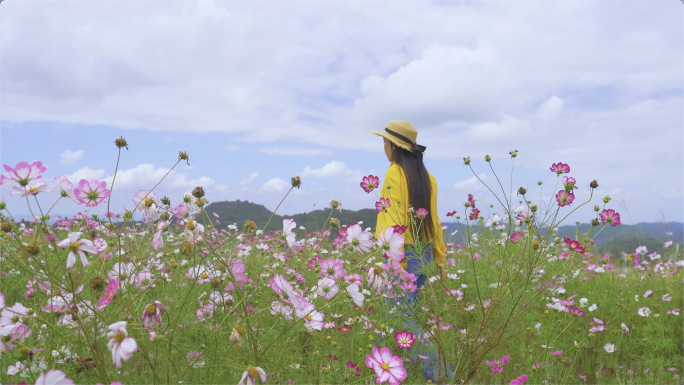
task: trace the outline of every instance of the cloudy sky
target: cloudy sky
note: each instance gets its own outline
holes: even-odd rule
[[[409,120],[419,131],[419,143],[428,146],[424,162],[439,184],[439,215],[461,207],[469,192],[488,203],[495,200],[463,164],[462,158],[470,155],[476,173],[491,185],[497,181],[483,158],[488,153],[508,193],[511,170],[510,150],[518,150],[513,185],[538,194],[537,180],[543,181],[547,200],[556,178],[548,167],[555,162],[568,163],[580,187],[577,201],[588,199],[588,183],[595,178],[600,183],[599,196],[613,195],[612,207],[623,214],[623,223],[657,222],[663,212],[668,220],[684,221],[684,110],[683,105],[684,27],[681,1],[587,1],[347,2],[123,1],[56,1],[5,0],[0,7],[0,163],[14,166],[20,161],[43,160],[50,178],[66,173],[74,183],[84,177],[111,180],[118,155],[113,140],[123,135],[131,145],[122,155],[112,202],[116,210],[132,206],[132,195],[140,189],[150,189],[175,164],[179,150],[189,152],[191,166],[181,162],[157,190],[177,204],[182,194],[201,184],[211,201],[246,199],[274,209],[287,190],[290,176],[300,175],[304,184],[281,206],[280,213],[293,214],[323,207],[329,199],[338,199],[349,209],[372,208],[376,199],[358,187],[362,175],[373,174],[383,179],[388,164],[382,149],[382,139],[368,132],[383,129],[391,119]],[[10,186],[2,186],[0,192],[14,215],[29,214],[22,201],[9,195]],[[71,215],[79,208],[69,202],[59,202],[52,213]],[[587,223],[592,213],[589,205],[570,218]],[[52,204],[57,194],[38,195],[43,208]]]

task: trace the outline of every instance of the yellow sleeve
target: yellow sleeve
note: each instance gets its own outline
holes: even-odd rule
[[[433,248],[433,257],[435,261],[439,266],[443,267],[446,259],[446,246],[444,242],[443,232],[437,210],[437,186],[436,179],[430,174],[431,186],[431,215],[434,227],[435,241]]]
[[[377,218],[375,235],[379,236],[383,230],[395,225],[405,225],[407,221],[407,209],[408,205],[407,201],[408,197],[407,184],[403,171],[398,164],[392,163],[387,170],[382,186],[380,197],[390,200],[390,206],[387,213],[383,212],[379,213]]]

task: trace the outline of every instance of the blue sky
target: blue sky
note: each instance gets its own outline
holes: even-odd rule
[[[132,196],[140,189],[149,189],[175,163],[179,150],[189,152],[191,167],[181,163],[157,191],[177,203],[183,193],[201,184],[211,201],[246,199],[273,210],[283,196],[290,177],[300,174],[304,185],[287,199],[279,211],[289,215],[325,206],[328,199],[340,199],[348,209],[373,208],[375,200],[358,187],[361,175],[376,174],[382,179],[388,163],[382,150],[382,139],[368,132],[382,129],[390,119],[408,120],[419,130],[419,143],[428,146],[424,162],[439,184],[439,215],[461,207],[469,192],[487,203],[495,201],[462,164],[462,158],[470,155],[477,172],[489,183],[495,181],[483,158],[488,153],[502,179],[510,180],[510,150],[519,149],[514,184],[535,192],[538,179],[550,188],[555,176],[547,168],[554,162],[569,163],[580,188],[577,200],[587,197],[585,188],[593,178],[600,182],[599,194],[624,198],[630,213],[622,222],[659,221],[661,209],[668,220],[684,221],[683,90],[684,47],[682,8],[677,2],[229,2],[212,1],[47,2],[7,0],[0,9],[0,162],[13,166],[20,161],[42,160],[48,168],[47,178],[66,173],[75,183],[81,178],[107,179],[113,174],[117,152],[112,141],[123,135],[131,145],[123,154],[112,203],[117,210],[132,206]],[[14,215],[27,215],[29,210],[2,185],[0,192]],[[60,201],[54,212],[70,215],[79,207]],[[589,207],[570,219],[585,222],[592,216]],[[44,207],[56,198],[55,193],[38,197]],[[623,213],[626,209],[615,200],[611,206]]]

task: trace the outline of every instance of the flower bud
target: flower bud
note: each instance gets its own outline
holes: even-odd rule
[[[205,194],[205,193],[202,187],[198,186],[192,191],[192,195],[197,198],[202,198]]]
[[[464,164],[466,165],[470,165],[470,157],[464,157],[463,160],[464,160]]]
[[[332,341],[332,337],[328,335],[326,338],[327,343],[328,342],[331,342]]]
[[[530,209],[534,214],[538,209],[538,206],[536,205],[532,205],[531,204]]]
[[[164,205],[170,206],[171,203],[169,198],[167,196],[163,196],[165,197],[161,198],[161,203]]]
[[[534,240],[532,245],[535,250],[539,248],[540,246],[540,242],[536,240]]]
[[[540,186],[544,183],[541,181],[536,182],[539,184],[537,185],[541,185]]]
[[[189,155],[185,152],[181,151],[183,152],[179,152],[179,160],[186,160],[186,161],[189,166]]]
[[[258,228],[254,221],[248,220],[246,220],[243,225],[243,231],[246,235],[250,235],[255,233]]]
[[[485,161],[488,162],[492,161],[491,160],[491,157],[488,155],[485,156]]]
[[[517,157],[518,150],[514,150],[508,153],[511,155],[512,159],[513,158]]]
[[[24,246],[24,248],[25,252],[29,255],[36,255],[39,253],[40,249],[38,245],[34,242],[33,242]]]
[[[545,310],[544,313],[545,315],[549,315],[550,314],[548,310]]]
[[[97,293],[101,292],[104,288],[105,284],[105,282],[102,278],[98,277],[94,277],[89,283],[90,288],[91,287],[93,291]]]
[[[594,211],[596,212],[600,211],[600,207],[597,205],[594,206]]]
[[[521,187],[518,190],[518,195],[522,195],[524,196],[527,192],[527,190],[525,188]]]
[[[20,361],[24,361],[28,356],[32,355],[32,351],[27,347],[24,346],[17,350],[17,356]]]
[[[611,198],[607,195],[603,198],[603,202],[606,203],[610,202]]]
[[[2,200],[0,198],[0,211],[5,209],[6,207],[6,203]]]
[[[160,219],[163,221],[169,220],[170,216],[168,212],[164,212],[160,215]]]
[[[190,255],[193,252],[194,246],[193,244],[187,241],[184,241],[180,246],[180,250],[182,254],[186,255]]]
[[[131,220],[133,216],[133,214],[131,210],[130,209],[126,209],[123,216],[124,220]]]
[[[590,187],[593,189],[595,189],[599,187],[599,186],[596,180],[594,180],[590,182]]]
[[[126,140],[125,140],[122,135],[120,138],[115,140],[114,142],[116,146],[116,147],[120,149],[124,147],[128,150],[128,144]]]
[[[7,233],[11,231],[12,231],[12,223],[8,222],[9,221],[5,221],[0,224],[0,228],[3,232]]]
[[[591,222],[592,226],[597,227],[595,226],[599,226],[600,223],[598,219],[596,218],[592,219]]]
[[[293,188],[295,187],[299,189],[301,185],[301,180],[299,176],[296,176],[291,178],[291,184]]]
[[[340,224],[339,219],[335,218],[330,219],[331,225],[333,227],[339,228],[340,226]]]

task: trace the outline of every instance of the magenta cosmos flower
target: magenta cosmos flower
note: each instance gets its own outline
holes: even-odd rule
[[[514,379],[510,381],[509,385],[522,385],[526,383],[527,379],[527,375],[525,374],[523,374],[523,375]]]
[[[620,218],[620,214],[615,211],[616,210],[611,209],[607,209],[602,211],[600,215],[603,225],[611,224],[614,227],[620,224],[621,224]]]
[[[375,176],[371,175],[363,177],[362,181],[360,185],[364,190],[367,193],[371,193],[374,189],[379,187],[379,178]]]
[[[503,366],[508,363],[509,359],[509,355],[504,355],[501,360],[493,361],[491,361],[487,360],[486,363],[491,366],[494,367],[492,369],[494,376],[498,373],[502,373],[503,369]]]
[[[516,232],[510,235],[510,241],[514,244],[516,244],[517,240],[523,238],[523,234],[520,232]]]
[[[241,379],[238,385],[245,385],[245,379],[247,380],[246,385],[255,385],[258,377],[260,383],[266,383],[267,379],[267,373],[261,368],[257,366],[253,366],[244,371]]]
[[[51,186],[46,183],[42,181],[38,181],[29,187],[24,186],[20,187],[15,186],[10,190],[10,195],[24,197],[30,195],[36,195],[40,193],[46,193],[51,192],[57,187]]]
[[[369,232],[363,231],[360,225],[354,224],[348,228],[347,233],[347,241],[352,244],[354,251],[360,251],[366,253],[370,251],[370,247],[372,246],[371,235]]]
[[[85,252],[92,254],[97,254],[98,252],[92,241],[85,239],[79,239],[81,232],[75,232],[69,234],[68,238],[58,243],[57,246],[64,248],[68,248],[70,251],[67,260],[67,268],[72,268],[76,262],[76,254],[77,252],[84,268],[90,265]]]
[[[332,278],[326,277],[318,280],[318,289],[317,294],[323,297],[327,300],[331,299],[337,294],[339,290],[338,286]]]
[[[342,263],[339,262],[332,258],[325,260],[321,261],[319,264],[321,271],[321,276],[326,277],[336,280],[343,277],[346,273],[346,271],[343,267]]]
[[[133,353],[138,350],[136,341],[132,338],[128,336],[126,328],[128,322],[124,321],[119,321],[109,326],[110,332],[106,335],[109,339],[108,348],[112,353],[113,363],[120,369],[122,368],[121,359],[127,361],[132,357]]]
[[[119,278],[111,278],[109,282],[108,286],[105,292],[104,296],[99,299],[99,305],[95,308],[99,311],[103,311],[112,301],[112,300],[118,291],[119,287]]]
[[[407,378],[407,373],[403,366],[402,359],[396,356],[393,356],[389,348],[382,348],[379,352],[377,347],[373,347],[371,355],[366,355],[366,366],[374,370],[377,377],[376,382],[379,383],[388,382],[392,385],[396,385]]]
[[[74,189],[74,193],[81,203],[85,204],[88,207],[94,207],[105,201],[110,195],[111,191],[106,188],[107,185],[105,181],[99,181],[95,179],[88,180],[84,179],[81,179],[77,188]]]
[[[35,384],[38,385],[72,385],[74,384],[72,380],[67,378],[65,373],[59,370],[50,370],[45,373],[41,372]]]
[[[567,235],[564,239],[564,241],[570,250],[577,252],[581,254],[585,252],[585,249],[582,247],[580,242],[575,240],[571,240]]]
[[[375,204],[376,210],[379,213],[383,212],[387,212],[387,208],[391,207],[391,204],[389,199],[385,198],[380,198],[380,200]]]
[[[63,174],[56,178],[55,179],[57,186],[60,190],[61,196],[69,199],[75,203],[80,205],[81,203],[75,195],[73,188],[73,184],[68,180],[67,176]]]
[[[415,342],[415,338],[413,334],[414,333],[412,333],[405,330],[395,334],[395,339],[400,350],[401,349],[410,349]]]
[[[422,208],[419,208],[419,209],[415,211],[415,215],[418,219],[422,220],[427,217],[429,213],[426,209]]]
[[[161,313],[164,309],[162,305],[159,301],[155,301],[146,306],[142,314],[141,320],[143,328],[147,329],[148,328],[156,329],[156,326],[162,324]]]
[[[569,165],[560,162],[558,163],[554,163],[550,168],[551,171],[556,173],[559,175],[570,172],[570,168]]]
[[[575,197],[573,193],[572,192],[568,192],[564,190],[560,190],[556,195],[556,199],[558,203],[559,206],[562,207],[570,205],[574,201]]]
[[[46,170],[41,161],[36,161],[30,164],[25,161],[20,162],[13,168],[7,165],[3,165],[9,176],[0,175],[0,185],[3,185],[17,183],[22,186],[26,186],[30,181],[42,178],[41,174],[46,171]]]
[[[404,258],[404,252],[402,249],[404,246],[404,237],[400,234],[396,233],[394,227],[390,227],[384,230],[381,227],[380,235],[377,240],[377,244],[383,251],[383,258],[390,259],[399,262]]]

